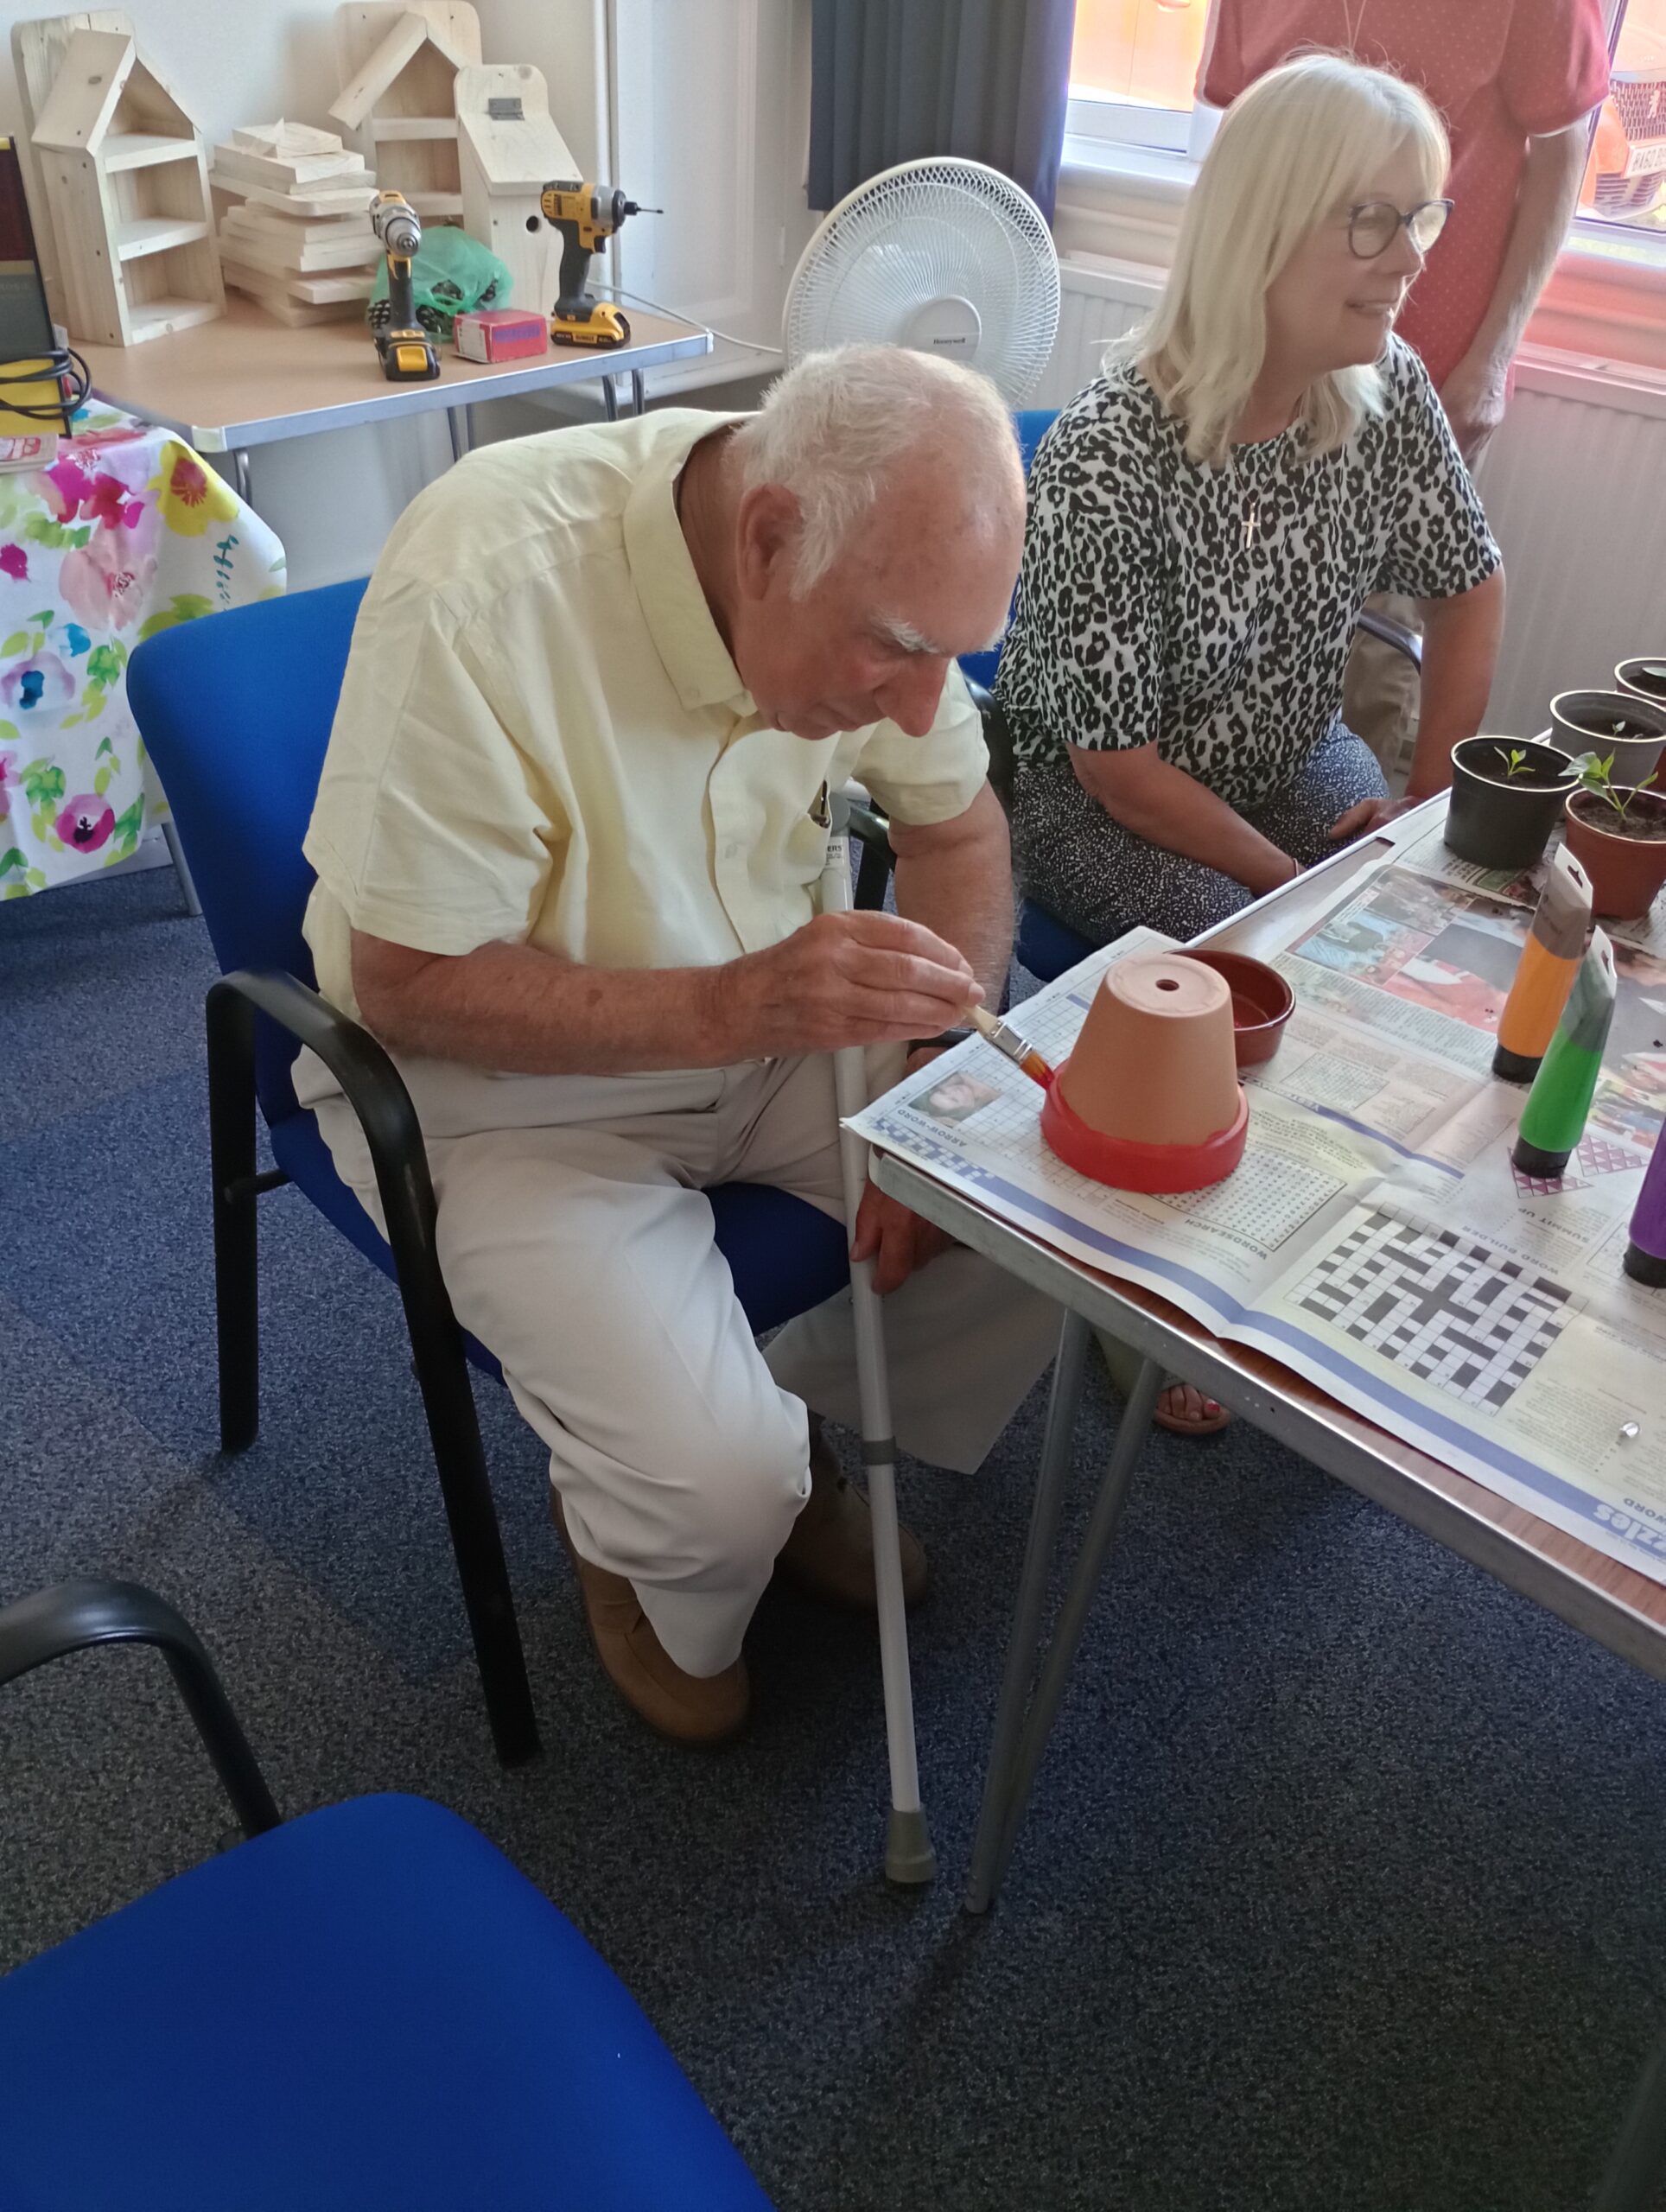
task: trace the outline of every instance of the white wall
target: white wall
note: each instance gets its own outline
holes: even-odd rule
[[[212,142],[238,125],[284,115],[328,128],[327,110],[337,92],[333,0],[129,0],[139,43]],[[452,457],[443,416],[438,413],[415,421],[293,441],[258,449],[251,458],[255,502],[286,543],[292,585],[302,588],[366,572],[402,507]],[[476,0],[487,59],[533,61],[549,81],[552,112],[577,158],[590,168],[606,146],[605,0]],[[0,0],[0,130],[16,134],[22,124],[9,41],[13,23],[55,11],[38,0]]]

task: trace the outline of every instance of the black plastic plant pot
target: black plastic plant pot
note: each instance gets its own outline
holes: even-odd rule
[[[1545,744],[1479,736],[1462,741],[1453,748],[1453,776],[1445,834],[1446,845],[1460,858],[1488,869],[1518,871],[1531,867],[1542,855],[1572,784],[1572,760],[1563,750]],[[1517,756],[1516,772],[1510,773],[1512,755]]]

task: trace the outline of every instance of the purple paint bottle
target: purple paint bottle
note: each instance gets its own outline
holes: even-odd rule
[[[1657,1136],[1630,1225],[1630,1239],[1623,1263],[1625,1273],[1635,1281],[1650,1287],[1666,1287],[1666,1129],[1664,1126]]]

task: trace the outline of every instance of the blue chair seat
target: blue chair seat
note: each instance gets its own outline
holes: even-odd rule
[[[767,2212],[767,2201],[624,1986],[563,1916],[472,1827],[425,1800],[388,1795],[343,1802],[274,1828],[180,1877],[0,1980],[0,2204],[14,2212]]]
[[[1044,983],[1052,982],[1095,950],[1092,943],[1031,899],[1022,898],[1019,902],[1014,936],[1014,955],[1019,965]]]
[[[755,1334],[773,1328],[835,1295],[849,1279],[844,1225],[799,1198],[764,1185],[731,1184],[709,1191],[718,1248],[729,1266],[736,1295]],[[335,1228],[391,1279],[397,1279],[391,1249],[353,1192],[340,1180],[312,1112],[302,1109],[272,1122],[269,1132],[275,1161]],[[462,1331],[464,1351],[473,1367],[499,1382],[502,1371],[495,1357],[467,1331]]]

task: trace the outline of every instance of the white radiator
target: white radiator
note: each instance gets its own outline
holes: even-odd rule
[[[1125,334],[1148,314],[1157,297],[1161,278],[1135,265],[1083,259],[1066,262],[1061,267],[1061,313],[1053,349],[1030,407],[1060,409],[1098,372],[1103,351],[1110,342]]]
[[[1609,371],[1605,365],[1533,347],[1523,353],[1510,412],[1480,468],[1479,486],[1505,560],[1509,598],[1504,642],[1487,717],[1491,728],[1525,735],[1548,727],[1548,700],[1561,690],[1608,684],[1618,659],[1644,652],[1666,658],[1666,377],[1644,369]],[[1063,264],[1061,316],[1054,348],[1031,405],[1059,408],[1098,372],[1104,346],[1138,324],[1156,300],[1162,272],[1084,257]]]
[[[1631,370],[1606,390],[1599,378],[1579,378],[1542,353],[1524,359],[1511,409],[1479,472],[1479,486],[1504,558],[1507,580],[1507,627],[1487,720],[1499,732],[1527,735],[1548,727],[1548,701],[1560,690],[1609,685],[1616,662],[1642,653],[1666,657],[1666,382]]]

